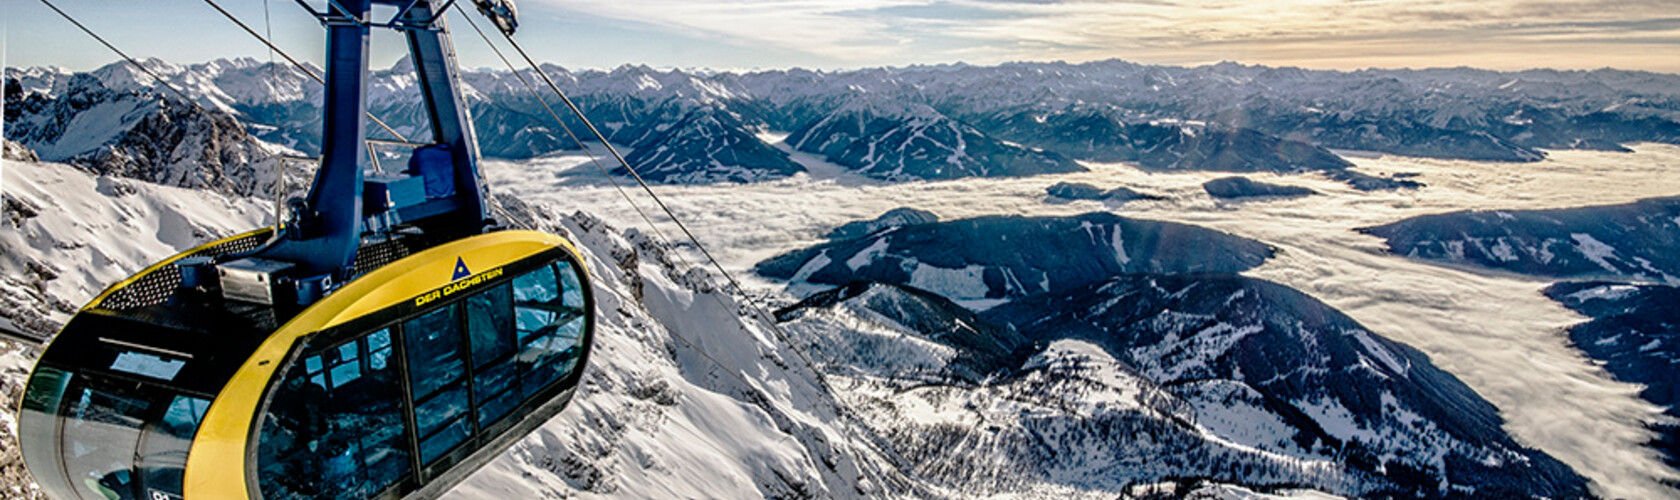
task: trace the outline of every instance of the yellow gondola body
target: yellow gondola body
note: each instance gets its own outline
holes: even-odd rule
[[[479,152],[443,17],[452,0],[332,0],[323,11],[299,1],[327,30],[321,156],[308,196],[289,200],[279,224],[197,247],[159,262],[109,288],[76,313],[42,353],[26,387],[18,418],[20,449],[32,476],[46,493],[61,500],[162,500],[434,498],[557,413],[570,400],[586,367],[595,328],[588,271],[577,249],[561,237],[534,231],[507,230],[494,216],[479,166]],[[419,143],[396,141],[412,147],[406,169],[384,169],[366,141],[369,35],[374,28],[394,30],[407,40],[425,120]],[[510,1],[473,1],[509,35],[516,24]],[[375,16],[375,8],[395,10],[392,17]]]
[[[216,331],[176,324],[183,317],[196,317],[200,325],[230,325],[245,317],[252,327],[275,317],[275,309],[187,296],[156,284],[175,281],[177,260],[232,252],[267,239],[267,229],[203,245],[165,260],[108,289],[78,313],[43,352],[25,394],[19,424],[25,458],[40,485],[55,498],[234,499],[255,498],[431,498],[440,493],[558,412],[572,396],[585,365],[593,334],[592,300],[584,263],[572,244],[556,236],[532,231],[500,231],[443,243],[380,266],[272,328]],[[361,390],[384,371],[387,400],[376,404],[387,411],[376,430],[349,428],[354,421],[368,422],[366,408],[350,410],[345,422],[333,421],[335,390]],[[370,430],[365,437],[383,440],[335,445],[282,432],[289,411],[321,412],[325,433]],[[296,401],[298,387],[312,387],[307,408],[281,408]],[[440,381],[438,366],[456,364]],[[218,307],[223,320],[203,322]],[[352,477],[333,477],[333,470],[355,471]],[[424,350],[422,342],[454,347]],[[287,386],[300,373],[307,381]]]

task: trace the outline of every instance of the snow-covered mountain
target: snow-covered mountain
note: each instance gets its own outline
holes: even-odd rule
[[[945,116],[927,105],[877,101],[865,97],[849,101],[820,119],[804,124],[785,139],[795,149],[824,155],[829,161],[855,170],[869,177],[891,181],[934,180],[973,177],[1006,177],[1084,171],[1076,162],[1058,154],[1035,150],[991,138],[973,127]]]
[[[889,227],[938,222],[939,217],[931,212],[908,207],[900,207],[888,211],[872,220],[863,220],[848,222],[837,227],[828,233],[826,238],[832,240],[842,240],[859,238]]]
[[[806,170],[785,153],[760,140],[730,111],[714,107],[702,107],[694,110],[667,128],[643,140],[637,148],[625,157],[631,165],[641,165],[637,172],[644,180],[666,183],[703,184],[721,182],[746,183],[784,178]],[[613,170],[616,175],[630,175],[622,166]]]
[[[870,445],[871,431],[843,418],[833,400],[787,346],[772,341],[763,323],[741,316],[742,304],[710,286],[704,272],[675,265],[661,247],[635,231],[621,231],[587,215],[561,216],[546,208],[504,203],[517,218],[575,241],[591,265],[600,323],[596,356],[570,408],[454,491],[454,498],[540,498],[577,493],[626,498],[678,498],[700,491],[722,498],[884,498],[945,496],[911,480]],[[7,301],[50,301],[28,306],[49,311],[49,322],[63,321],[69,311],[55,304],[80,305],[107,284],[181,248],[262,223],[262,205],[216,193],[95,176],[63,164],[8,162],[4,174],[8,197],[33,206],[33,214],[7,212],[8,219],[22,219],[0,233]],[[0,425],[2,496],[15,499],[33,494],[16,461],[15,428]],[[15,393],[34,353],[0,340],[0,389]],[[12,294],[13,286],[36,290],[40,295]],[[0,408],[0,422],[11,422],[10,408]],[[46,268],[51,274],[28,274],[30,268]],[[27,276],[29,281],[13,283],[12,276]]]
[[[284,150],[254,140],[243,125],[230,115],[157,95],[152,89],[125,90],[107,87],[98,76],[78,73],[54,84],[58,94],[24,93],[19,85],[7,85],[5,115],[8,137],[33,149],[42,159],[76,164],[96,173],[133,178],[182,187],[211,189],[238,196],[273,192],[281,163],[275,156]]]
[[[1263,244],[1205,229],[1089,214],[1064,218],[1001,217],[889,226],[853,239],[832,242],[776,257],[759,265],[759,273],[801,284],[848,276],[888,283],[854,283],[816,295],[779,313],[835,373],[889,400],[858,404],[883,423],[900,451],[933,464],[933,481],[984,494],[1014,494],[1048,478],[1071,491],[1100,491],[1187,475],[1245,484],[1301,484],[1343,495],[1423,497],[1585,497],[1585,480],[1554,458],[1519,444],[1503,431],[1497,409],[1419,352],[1377,335],[1328,306],[1287,287],[1230,274],[1257,265],[1271,253]],[[993,300],[977,317],[948,300]]]
[[[1190,225],[1126,218],[1101,211],[1070,217],[997,216],[889,227],[857,238],[837,240],[779,255],[756,265],[757,274],[796,283],[837,285],[862,280],[913,286],[957,301],[1010,298],[1072,289],[1119,274],[1237,272],[1255,267],[1272,255],[1272,249],[1263,243]]]
[[[1239,171],[1346,171],[1346,162],[1320,147],[1428,157],[1533,162],[1545,154],[1537,148],[1623,150],[1619,144],[1639,141],[1680,142],[1680,76],[1614,70],[1497,72],[1471,69],[1322,71],[1223,64],[1190,68],[1142,65],[1112,60],[1080,64],[1016,63],[987,67],[952,65],[843,71],[694,72],[627,66],[608,71],[573,71],[550,65],[542,67],[617,144],[639,147],[702,107],[725,108],[741,122],[726,135],[750,135],[759,131],[818,131],[823,141],[789,141],[847,166],[886,177],[905,165],[895,178],[1066,169],[1069,161],[1135,161],[1149,168]],[[153,60],[144,63],[208,107],[237,115],[261,139],[309,153],[317,148],[320,88],[302,70],[241,58],[181,66]],[[535,73],[475,70],[461,76],[486,155],[522,159],[575,146],[532,95]],[[411,67],[406,61],[374,73],[369,109],[408,137],[422,124]],[[61,96],[75,75],[57,68],[8,68],[5,75],[22,93]],[[116,92],[133,92],[157,86],[150,78],[120,63],[88,73]],[[647,168],[686,171],[672,180],[708,179],[707,164],[664,164],[666,157]],[[1344,181],[1374,189],[1409,188],[1415,184],[1349,175]],[[862,121],[841,128],[859,129],[834,142],[840,123]],[[717,136],[716,124],[696,122],[712,131],[677,134]],[[581,122],[562,116],[567,126],[581,133]],[[369,135],[386,134],[370,125]]]
[[[1680,242],[1680,198],[1650,198],[1627,204],[1544,210],[1459,212],[1422,216],[1361,230],[1387,239],[1391,252],[1425,260],[1553,278],[1607,280],[1562,282],[1545,289],[1546,296],[1591,319],[1567,328],[1570,342],[1585,355],[1600,362],[1618,380],[1644,385],[1639,396],[1663,408],[1665,417],[1645,424],[1659,434],[1648,444],[1662,454],[1669,464],[1680,466],[1680,381],[1680,321],[1675,307],[1680,295],[1674,285],[1680,282],[1680,262],[1672,252]]]
[[[859,281],[814,294],[775,312],[778,321],[793,321],[812,342],[815,355],[848,376],[867,374],[871,376],[960,382],[980,385],[991,377],[1011,372],[1033,351],[1029,341],[1008,325],[997,325],[937,294],[911,287],[864,281]]]
[[[1048,111],[1038,105],[1025,108],[999,111],[988,119],[977,121],[991,133],[1007,140],[1038,146],[1072,157],[1096,161],[1134,161],[1147,168],[1169,170],[1257,171],[1291,172],[1344,169],[1352,164],[1325,150],[1305,143],[1281,139],[1249,129],[1212,126],[1206,123],[1171,120],[1127,123],[1122,110],[1075,107]]]
[[[603,317],[602,364],[570,410],[456,491],[461,498],[679,497],[702,490],[722,497],[1109,497],[1196,478],[1268,490],[1297,484],[1348,496],[1584,496],[1584,480],[1549,457],[1512,440],[1499,413],[1420,353],[1370,331],[1311,297],[1268,282],[1231,274],[1303,255],[1280,253],[1265,243],[1191,225],[1103,213],[1064,216],[1090,208],[1088,202],[1040,203],[1049,178],[1020,192],[1058,217],[986,216],[939,223],[931,212],[903,211],[829,235],[830,242],[791,251],[758,266],[763,275],[795,282],[800,295],[839,286],[784,311],[784,328],[813,353],[833,392],[745,308],[643,233],[618,230],[590,215],[559,216],[550,208],[502,198],[516,216],[579,241],[597,277]],[[1361,123],[1359,131],[1406,130],[1378,147],[1442,147],[1416,154],[1522,156],[1541,146],[1520,145],[1573,138],[1574,147],[1609,149],[1607,137],[1661,140],[1674,119],[1673,77],[1618,72],[1293,72],[1228,64],[1191,69],[1122,64],[954,66],[832,72],[692,73],[626,66],[610,72],[547,69],[616,142],[669,167],[668,178],[682,183],[781,177],[771,168],[739,170],[729,151],[770,151],[758,138],[807,125],[846,123],[837,111],[914,110],[845,115],[878,125],[880,133],[829,136],[902,153],[886,176],[901,181],[960,165],[973,174],[1057,154],[1052,145],[1002,139],[982,119],[1038,101],[1069,109],[1084,101],[1123,111],[1123,124],[1153,124],[1182,153],[1163,161],[1260,156],[1265,150],[1301,151],[1305,158],[1323,157],[1221,106],[1235,104]],[[9,144],[0,238],[4,326],[44,331],[105,284],[180,247],[263,223],[268,202],[237,195],[267,192],[233,145],[243,133],[306,150],[316,111],[305,79],[295,87],[267,84],[264,74],[282,70],[248,61],[175,66],[148,61],[212,113],[166,99],[141,74],[110,68],[82,75],[53,69],[7,70],[6,136],[55,147],[65,140],[110,137],[93,149],[120,152],[129,163],[99,163],[97,155],[62,157],[81,168],[33,161]],[[1665,200],[1596,211],[1456,214],[1438,226],[1408,220],[1417,247],[1452,258],[1454,243],[1492,264],[1508,252],[1551,275],[1673,280],[1680,269],[1661,249],[1672,248],[1677,218]],[[490,155],[532,155],[568,143],[511,73],[467,72],[468,98]],[[407,135],[419,122],[401,66],[375,75],[374,111]],[[1164,185],[1128,183],[1165,194],[1169,199],[1139,205],[1191,210],[1207,202],[1196,187],[1207,174],[1162,173]],[[1530,113],[1488,121],[1492,102],[1522,102],[1557,114],[1522,125]],[[1324,177],[1359,184],[1411,183],[1326,166]],[[0,346],[0,372],[15,379],[28,358]],[[1067,177],[1108,186],[1111,164]],[[1347,189],[1308,181],[1321,196],[1345,199]],[[1356,193],[1380,204],[1417,193]],[[1328,144],[1317,133],[1294,130],[1288,139]],[[1219,130],[1250,138],[1186,141]],[[773,191],[797,178],[764,186],[709,186]],[[961,198],[922,206],[947,213]],[[1608,345],[1611,360],[1628,354],[1622,343]],[[1357,95],[1302,104],[1303,96]],[[1405,108],[1394,95],[1428,99]],[[134,112],[87,114],[132,104]],[[1232,144],[1261,144],[1220,156]]]
[[[585,496],[608,498],[681,498],[695,495],[725,498],[959,498],[990,493],[1036,497],[1111,497],[1126,491],[1167,491],[1262,498],[1249,490],[1312,487],[1352,492],[1365,486],[1330,459],[1295,459],[1228,442],[1185,420],[1188,407],[1089,346],[1064,342],[1024,359],[1023,338],[935,295],[890,287],[865,286],[858,294],[836,294],[827,306],[808,301],[784,327],[800,346],[814,346],[833,392],[769,328],[698,269],[676,263],[671,250],[637,230],[620,230],[587,214],[563,215],[502,195],[497,200],[517,219],[572,239],[590,264],[600,322],[596,355],[570,408],[446,495],[463,499]],[[80,304],[105,284],[182,247],[263,223],[263,203],[201,189],[193,190],[96,175],[62,164],[9,161],[4,172],[9,202],[11,226],[0,235],[0,255],[29,258],[53,270],[21,285],[40,294],[7,294],[8,299]],[[926,337],[920,345],[886,329],[875,339],[850,335],[853,330],[823,327],[819,316],[854,306],[868,309],[867,322],[882,322]],[[15,428],[0,425],[0,487],[8,497],[34,498],[15,456]],[[0,339],[0,392],[18,391],[33,352]],[[928,375],[961,382],[902,393],[882,392],[905,379],[885,378],[922,360]],[[68,311],[51,304],[30,304],[51,311],[49,321],[61,321]],[[987,367],[1010,367],[1011,377],[999,382]],[[983,422],[962,416],[971,407],[983,411]],[[10,410],[0,409],[0,422],[11,422]],[[5,276],[27,272],[7,267]]]
[[[986,311],[983,317],[1015,326],[1036,342],[1088,342],[1133,369],[1142,378],[1185,400],[1196,424],[1236,443],[1287,456],[1335,462],[1351,475],[1370,474],[1358,496],[1517,498],[1586,496],[1584,481],[1565,465],[1540,452],[1521,446],[1501,429],[1498,411],[1456,378],[1435,367],[1423,353],[1372,333],[1331,307],[1285,286],[1228,274],[1122,276],[1070,290],[1024,298]]]
[[[1459,264],[1465,264],[1544,277],[1569,278],[1613,277],[1618,279],[1680,283],[1680,255],[1673,251],[1680,242],[1680,198],[1653,198],[1629,204],[1531,211],[1472,211],[1421,216],[1360,231],[1387,239],[1389,251],[1410,257]]]
[[[1013,329],[996,326],[926,292],[887,284],[857,283],[785,311],[787,330],[812,343],[812,352],[847,389],[845,397],[890,440],[922,480],[977,497],[1112,497],[1135,486],[1191,477],[1263,487],[1297,485],[1349,495],[1371,491],[1375,481],[1330,459],[1272,453],[1228,439],[1198,423],[1194,407],[1088,341],[1064,340],[1038,346],[1023,344]],[[974,358],[975,353],[1005,345],[1017,345],[1014,355]],[[984,363],[985,380],[975,380],[968,370]]]

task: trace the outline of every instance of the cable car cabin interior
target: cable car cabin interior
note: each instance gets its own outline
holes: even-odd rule
[[[560,411],[571,398],[586,366],[593,337],[593,305],[586,267],[571,242],[543,232],[505,229],[491,214],[478,165],[478,148],[463,100],[442,14],[453,3],[418,0],[332,0],[319,10],[302,1],[328,32],[321,157],[308,197],[290,200],[280,224],[201,246],[164,260],[111,287],[75,314],[42,353],[25,390],[18,421],[20,449],[32,476],[46,493],[61,500],[192,499],[434,498]],[[384,172],[362,133],[373,118],[366,111],[370,29],[386,27],[406,36],[431,136],[415,144],[400,136],[395,143],[413,146],[406,171]]]

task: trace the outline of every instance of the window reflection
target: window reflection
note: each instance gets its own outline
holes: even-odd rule
[[[548,385],[570,374],[575,367],[584,321],[584,316],[581,284],[574,268],[568,263],[543,268],[515,279],[514,285],[516,292],[515,311],[518,335],[523,345],[519,357],[522,368],[523,394],[528,397],[535,395]],[[561,294],[560,282],[567,284]],[[557,281],[555,268],[559,269]]]
[[[266,499],[281,499],[328,497],[339,498],[364,498],[376,495],[408,473],[410,466],[404,435],[400,387],[395,365],[388,362],[393,349],[389,330],[380,330],[353,341],[309,354],[289,371],[274,396],[263,422],[258,449],[259,486]]]
[[[463,428],[460,424],[468,421],[464,417],[470,407],[469,395],[462,379],[466,369],[459,312],[461,304],[456,303],[403,323],[403,333],[410,366],[411,386],[416,407],[415,421],[420,438],[422,463],[429,464],[460,443],[471,433],[470,427]]]
[[[132,474],[144,416],[152,403],[129,391],[121,390],[111,384],[101,384],[98,388],[85,386],[74,392],[66,412],[67,419],[63,433],[66,472],[80,485],[79,492],[84,498],[136,498],[138,486]]]
[[[167,492],[181,492],[187,456],[191,442],[209,406],[209,400],[176,395],[166,408],[162,417],[151,424],[145,434],[139,458],[139,465],[149,499],[157,496],[149,494],[154,491]]]

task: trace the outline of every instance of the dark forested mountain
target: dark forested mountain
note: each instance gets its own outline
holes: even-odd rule
[[[1612,277],[1627,280],[1680,282],[1680,254],[1673,250],[1680,246],[1680,198],[1652,198],[1628,204],[1542,210],[1473,211],[1428,215],[1360,230],[1386,239],[1391,252],[1413,258],[1472,265],[1538,276],[1564,278]]]

